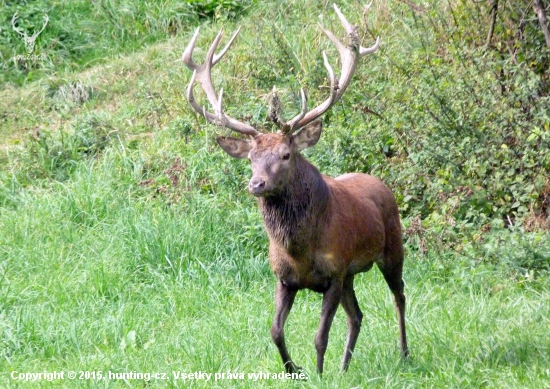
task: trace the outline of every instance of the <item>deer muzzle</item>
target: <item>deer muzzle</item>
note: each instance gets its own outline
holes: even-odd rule
[[[255,178],[253,177],[250,181],[248,187],[250,195],[251,194],[257,197],[261,197],[265,195],[268,191],[265,189],[267,188],[265,179],[259,178]]]

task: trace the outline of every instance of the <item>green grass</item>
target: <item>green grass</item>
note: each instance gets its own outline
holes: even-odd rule
[[[130,54],[152,44],[186,32],[190,25],[195,25],[204,20],[222,20],[234,18],[243,13],[252,5],[254,1],[244,0],[199,0],[148,2],[132,0],[119,1],[105,0],[92,1],[84,0],[74,0],[69,2],[26,0],[17,2],[1,1],[0,18],[2,28],[0,32],[0,85],[10,84],[23,85],[64,70],[74,71],[83,70],[125,55]],[[37,37],[32,54],[39,59],[23,60],[13,60],[14,57],[27,55],[22,37],[12,27],[12,18],[17,11],[18,17],[14,25],[30,37],[44,25],[45,15],[50,18],[43,31]]]
[[[52,184],[47,190],[20,192],[16,207],[2,209],[1,262],[0,370],[4,388],[26,386],[9,378],[10,371],[31,372],[62,370],[116,372],[211,372],[281,372],[281,362],[268,334],[272,318],[274,280],[266,261],[267,244],[254,203],[244,194],[186,192],[177,205],[150,199],[140,186],[122,182],[133,176],[135,167],[121,155],[122,151],[108,151],[100,161],[80,164],[69,182]],[[320,294],[300,292],[286,328],[291,355],[309,372],[310,381],[293,384],[302,387],[528,387],[535,388],[548,387],[550,354],[550,294],[546,272],[534,278],[482,263],[472,267],[465,258],[449,253],[417,254],[409,248],[405,272],[408,300],[407,316],[412,360],[400,362],[397,344],[397,325],[390,294],[378,270],[359,276],[356,289],[365,315],[363,328],[349,373],[341,374],[338,370],[346,332],[345,314],[339,310],[332,331],[323,380],[315,374],[314,338],[320,312]],[[281,384],[270,381],[254,382],[246,380],[237,384],[222,380],[213,386],[274,387]],[[62,381],[38,384],[44,387],[67,387],[96,386],[92,381],[76,382]],[[172,380],[150,382],[155,387],[178,386]],[[124,387],[123,381],[102,382],[101,387]],[[212,383],[196,383],[196,387],[210,387]],[[511,239],[507,250],[515,250]]]
[[[377,269],[356,278],[357,295],[365,317],[354,357],[347,373],[338,372],[346,334],[346,314],[340,309],[332,327],[322,380],[315,372],[314,336],[319,322],[321,295],[305,291],[299,293],[285,329],[292,358],[309,374],[308,382],[233,380],[176,382],[172,372],[241,373],[281,373],[282,366],[269,332],[274,311],[274,278],[267,262],[267,238],[254,200],[244,190],[250,172],[246,162],[228,158],[215,144],[213,136],[224,131],[197,121],[183,98],[190,72],[178,61],[195,25],[184,25],[178,35],[120,58],[97,58],[99,65],[58,67],[19,87],[7,83],[0,92],[0,388],[228,387],[302,387],[477,388],[550,388],[550,237],[547,230],[524,227],[519,218],[505,223],[496,216],[481,223],[473,217],[452,215],[455,196],[416,227],[416,209],[406,201],[406,195],[422,196],[406,183],[394,181],[403,161],[413,159],[398,147],[396,157],[388,159],[379,151],[389,137],[397,138],[395,125],[411,108],[397,103],[406,82],[392,66],[390,50],[405,46],[401,59],[418,43],[395,26],[415,27],[405,7],[377,4],[368,24],[385,38],[381,54],[364,60],[350,89],[351,97],[333,109],[326,119],[328,126],[318,146],[306,153],[326,173],[336,175],[349,170],[369,171],[388,179],[405,215],[407,322],[411,360],[403,361],[399,358],[397,321],[390,292]],[[297,110],[297,85],[307,84],[311,101],[323,99],[324,69],[319,61],[321,49],[329,47],[310,16],[322,13],[325,26],[339,32],[332,13],[316,2],[288,1],[251,9],[249,18],[202,25],[196,61],[222,24],[227,32],[242,24],[242,34],[214,77],[216,85],[224,87],[227,112],[236,117],[252,116],[251,121],[261,125],[266,111],[263,96],[277,83],[289,115]],[[65,371],[166,373],[168,380],[65,380],[28,383],[10,378],[11,372]],[[373,109],[387,108],[387,121],[363,114],[364,98],[375,102]],[[362,18],[352,2],[341,2],[351,20]],[[408,180],[427,177],[416,171]]]

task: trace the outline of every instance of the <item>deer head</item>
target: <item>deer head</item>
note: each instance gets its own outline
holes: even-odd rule
[[[18,28],[15,24],[15,22],[18,18],[17,11],[13,16],[11,22],[14,31],[15,31],[23,37],[24,42],[27,53],[31,55],[34,50],[35,42],[40,33],[44,30],[49,21],[48,15],[44,14],[44,22],[42,27],[39,31],[34,33],[30,38],[25,32]]]
[[[328,60],[327,55],[323,52],[324,63],[330,79],[330,92],[326,100],[309,112],[305,91],[301,90],[302,107],[300,114],[286,122],[280,113],[278,96],[274,87],[271,99],[270,119],[280,128],[278,133],[261,133],[249,125],[241,122],[225,114],[222,107],[223,89],[216,96],[211,77],[211,70],[229,49],[239,32],[239,28],[219,54],[215,53],[224,32],[219,32],[211,46],[202,65],[198,65],[191,59],[200,29],[197,29],[181,58],[188,68],[193,71],[187,92],[187,98],[193,109],[210,123],[227,128],[249,137],[249,140],[219,136],[216,142],[231,156],[237,158],[248,158],[251,162],[253,174],[248,187],[252,195],[264,197],[276,194],[285,187],[288,181],[293,175],[295,164],[301,150],[315,145],[320,138],[322,127],[320,117],[340,99],[349,85],[360,58],[377,50],[379,46],[379,37],[371,48],[361,47],[357,28],[349,23],[338,7],[334,3],[334,8],[348,36],[349,43],[346,47],[329,31],[319,24],[320,28],[334,45],[339,53],[341,66],[341,75],[337,78]],[[203,107],[199,106],[194,97],[193,90],[196,81],[200,84],[215,112],[209,112]]]

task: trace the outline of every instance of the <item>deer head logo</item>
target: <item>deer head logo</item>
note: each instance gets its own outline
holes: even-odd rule
[[[34,33],[32,36],[28,36],[25,31],[23,31],[15,25],[15,21],[19,18],[17,12],[13,16],[11,22],[13,29],[19,34],[23,37],[24,42],[26,50],[29,55],[33,53],[35,45],[35,42],[40,33],[43,31],[48,23],[49,19],[48,15],[44,14],[44,23],[42,27],[39,31]]]

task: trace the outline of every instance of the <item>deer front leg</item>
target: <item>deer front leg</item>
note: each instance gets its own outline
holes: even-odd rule
[[[295,297],[297,293],[297,289],[292,289],[285,285],[279,280],[277,283],[275,296],[276,304],[276,311],[275,316],[271,330],[271,336],[280,353],[283,364],[287,373],[298,373],[301,368],[297,366],[292,362],[285,343],[284,332],[284,326],[289,313],[292,307]]]
[[[341,367],[342,372],[348,369],[350,360],[352,356],[359,333],[362,321],[363,315],[359,307],[353,287],[353,275],[345,279],[340,303],[346,312],[348,319],[348,335]]]
[[[341,298],[343,285],[341,280],[334,280],[328,290],[324,293],[323,297],[322,310],[320,324],[315,340],[315,345],[317,352],[317,369],[319,374],[323,374],[324,357],[327,347],[330,328]]]

